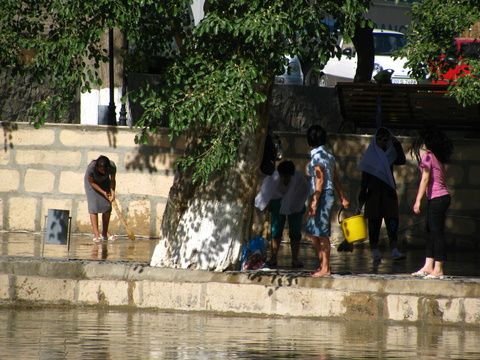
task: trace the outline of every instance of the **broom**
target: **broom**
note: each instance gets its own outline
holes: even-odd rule
[[[135,240],[135,235],[134,233],[128,225],[121,211],[120,210],[116,201],[116,199],[115,198],[112,202],[113,207],[117,215],[125,227],[127,234],[128,238],[131,240]]]

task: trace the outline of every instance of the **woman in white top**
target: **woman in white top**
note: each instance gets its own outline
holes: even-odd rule
[[[295,170],[295,165],[290,161],[283,161],[278,166],[276,171],[270,176],[265,177],[260,190],[255,199],[255,206],[262,211],[267,210],[270,212],[271,220],[271,232],[272,236],[271,247],[271,257],[267,264],[270,267],[277,267],[277,256],[281,241],[286,219],[288,223],[292,260],[292,268],[299,268],[304,266],[298,259],[299,246],[301,238],[302,221],[305,210],[305,204],[309,191],[309,186],[308,182],[303,174]]]

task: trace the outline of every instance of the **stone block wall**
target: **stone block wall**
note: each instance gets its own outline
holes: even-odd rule
[[[45,216],[50,208],[68,209],[72,218],[72,232],[90,233],[90,225],[83,185],[84,172],[89,162],[103,153],[117,163],[117,198],[127,220],[137,235],[154,237],[158,235],[170,187],[173,182],[173,162],[184,150],[184,141],[180,139],[169,142],[166,130],[153,137],[150,145],[137,145],[134,141],[137,130],[124,127],[88,126],[65,124],[52,124],[36,129],[25,123],[2,123],[4,144],[0,152],[0,229],[10,231],[41,231],[44,227]],[[480,141],[476,139],[454,138],[455,152],[448,170],[453,199],[447,220],[447,239],[450,245],[460,249],[480,249],[480,242],[477,235],[480,230]],[[408,164],[396,168],[397,187],[400,201],[400,241],[412,246],[424,246],[424,216],[415,216],[411,210],[419,181],[419,172],[415,161],[407,155]],[[354,209],[357,205],[357,197],[361,175],[357,168],[358,160],[370,141],[370,135],[356,135],[338,134],[329,136],[329,144],[338,160],[341,177]],[[279,132],[284,152],[284,158],[293,160],[299,169],[304,169],[309,159],[309,150],[304,133],[292,132]],[[332,220],[333,239],[338,241],[342,236],[337,221],[336,208]],[[120,220],[113,214],[111,228],[114,233],[125,233]],[[411,137],[399,137],[406,151],[410,148]]]
[[[136,234],[146,236],[157,236],[170,187],[173,181],[173,161],[183,150],[183,144],[180,139],[170,144],[166,132],[159,134],[151,146],[136,145],[134,141],[137,130],[104,126],[58,125],[47,125],[38,130],[24,123],[2,123],[4,144],[0,157],[0,225],[3,230],[15,231],[19,230],[32,231],[40,231],[44,229],[45,216],[50,208],[69,210],[72,218],[72,232],[90,233],[90,223],[83,183],[84,173],[89,162],[102,154],[107,156],[117,164],[117,199],[130,225]],[[113,215],[110,229],[116,233],[125,233],[117,216]]]
[[[446,224],[446,237],[449,247],[459,249],[480,249],[480,241],[478,237],[480,230],[480,155],[480,140],[461,137],[456,138],[452,136],[455,148],[453,157],[447,169],[449,187],[452,192],[452,203],[448,213]],[[401,245],[407,245],[411,247],[423,247],[425,239],[425,229],[424,212],[426,203],[425,198],[422,207],[423,211],[421,215],[415,215],[411,210],[416,196],[420,173],[416,162],[409,153],[413,138],[404,136],[398,136],[407,155],[407,165],[394,167],[399,199],[400,214],[399,240]],[[357,168],[360,157],[370,142],[371,135],[360,135],[336,134],[329,137],[328,144],[337,158],[341,178],[353,210],[358,206],[357,198],[360,185],[361,173]],[[284,158],[295,162],[298,169],[304,169],[309,160],[309,150],[304,133],[278,132],[284,151]],[[338,205],[333,210],[332,223],[332,238],[337,241],[344,239],[337,221]],[[382,228],[381,240],[388,246],[386,231]]]

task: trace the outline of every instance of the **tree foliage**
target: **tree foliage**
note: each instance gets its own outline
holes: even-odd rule
[[[185,11],[188,1],[178,0],[159,5],[153,0],[126,0],[118,1],[104,0],[82,1],[46,0],[1,0],[0,8],[0,68],[9,70],[13,74],[30,75],[33,82],[43,83],[48,82],[49,86],[55,89],[55,93],[43,99],[31,108],[30,120],[37,127],[41,126],[50,114],[58,118],[62,116],[78,90],[86,92],[97,86],[102,86],[98,71],[100,63],[108,61],[107,52],[101,45],[100,38],[109,28],[120,28],[144,49],[149,50],[165,48],[166,38],[171,43],[173,30],[183,18],[177,15]]]
[[[271,82],[275,74],[282,73],[285,63],[284,54],[307,54],[324,63],[336,52],[336,34],[331,32],[324,19],[332,14],[347,24],[346,31],[353,32],[350,19],[354,12],[363,13],[365,2],[346,2],[342,6],[336,1],[256,1],[209,1],[205,19],[192,30],[191,36],[182,39],[178,56],[162,81],[166,86],[152,90],[143,105],[147,110],[141,122],[145,130],[155,128],[159,121],[168,125],[172,136],[190,132],[201,138],[188,156],[179,161],[182,168],[195,167],[193,181],[206,180],[210,174],[227,168],[235,162],[237,149],[245,136],[253,131],[257,125],[256,109],[258,105],[267,101]]]
[[[109,28],[118,28],[125,34],[134,51],[129,63],[131,71],[143,67],[153,55],[161,55],[169,59],[168,66],[161,74],[160,87],[147,87],[137,94],[145,110],[138,126],[142,129],[139,138],[141,142],[148,141],[148,134],[165,125],[169,127],[171,136],[186,134],[194,140],[179,164],[181,168],[192,172],[194,182],[206,181],[210,175],[228,169],[236,161],[238,145],[258,126],[256,113],[258,106],[268,101],[273,75],[283,72],[286,54],[298,54],[319,64],[324,64],[329,58],[338,54],[336,43],[338,33],[331,31],[324,19],[335,18],[345,36],[353,37],[355,23],[362,17],[371,0],[238,0],[234,1],[212,0],[205,2],[206,17],[194,28],[188,14],[190,0],[115,0],[66,1],[62,0],[2,0],[0,7],[0,65],[13,71],[32,74],[35,80],[50,82],[57,92],[33,107],[32,122],[40,127],[50,110],[60,117],[63,106],[71,101],[72,90],[90,91],[92,87],[99,85],[98,65],[106,60],[107,51],[100,46],[100,38]],[[35,51],[35,58],[25,61],[24,51]]]
[[[480,2],[476,0],[424,0],[412,5],[412,22],[407,35],[408,45],[403,49],[403,53],[408,59],[407,65],[413,69],[413,75],[418,78],[429,76],[435,77],[436,73],[432,69],[448,70],[448,66],[442,61],[441,54],[447,53],[455,37],[459,37],[461,33],[480,20]],[[468,63],[470,74],[464,76],[449,87],[450,93],[459,103],[467,105],[480,103],[480,59],[463,59],[464,63]]]

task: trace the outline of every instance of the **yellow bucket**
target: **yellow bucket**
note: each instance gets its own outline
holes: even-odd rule
[[[340,220],[340,215],[344,208],[342,207],[339,212],[338,216],[338,220],[340,224],[343,234],[347,242],[352,243],[359,241],[365,240],[367,237],[367,227],[365,219],[362,214],[353,216]]]

